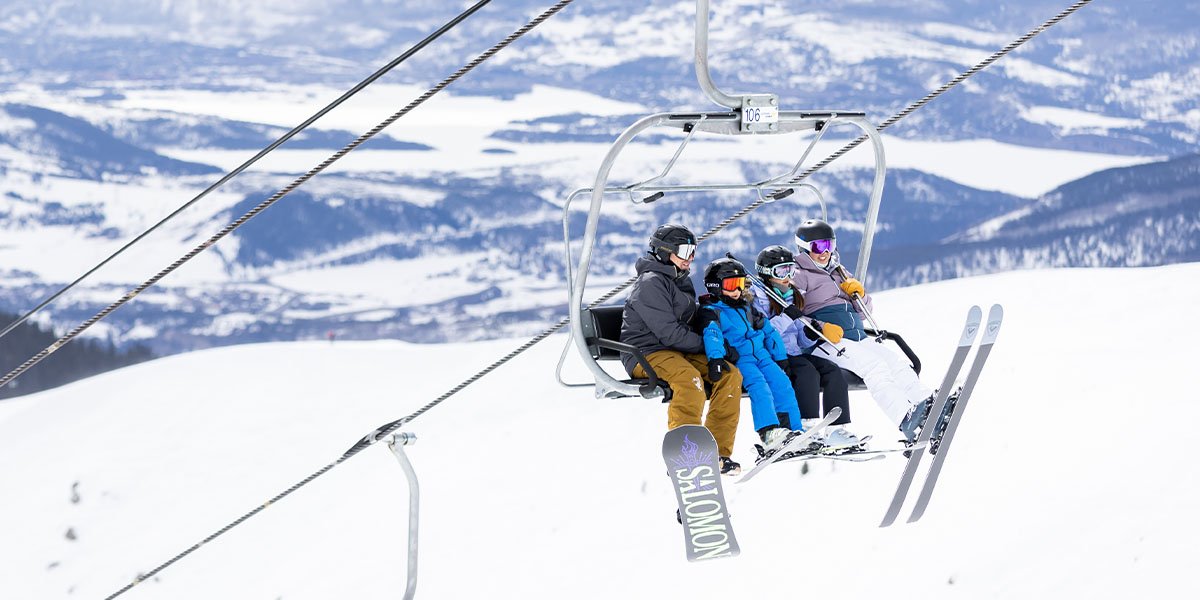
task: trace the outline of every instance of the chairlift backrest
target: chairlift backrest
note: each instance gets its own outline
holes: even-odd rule
[[[599,360],[620,360],[621,353],[615,349],[602,347],[595,342],[599,339],[614,341],[619,341],[624,309],[623,305],[610,305],[589,309],[584,307],[581,317],[584,328],[584,335],[593,358]]]

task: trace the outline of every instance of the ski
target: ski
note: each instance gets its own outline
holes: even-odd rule
[[[841,416],[841,407],[833,407],[823,419],[815,425],[805,430],[801,435],[794,437],[768,457],[758,462],[754,467],[735,482],[739,484],[747,482],[763,469],[777,461],[793,448],[802,448],[812,441],[815,434],[829,425]]]
[[[927,507],[937,481],[955,431],[981,372],[998,335],[1003,319],[1003,308],[998,304],[991,307],[981,343],[970,369],[966,380],[938,444],[927,476],[912,512],[907,522],[911,523],[920,519]]]
[[[972,306],[969,310],[954,354],[945,374],[933,405],[930,409],[926,422],[940,414],[957,376],[961,369],[977,335],[982,319],[982,309],[978,306]],[[909,457],[892,500],[879,527],[887,527],[893,524],[903,505],[922,457],[926,453],[922,450],[928,443],[932,433],[933,427],[922,426],[920,434],[915,445],[922,447],[913,451]]]
[[[913,451],[918,446],[914,446],[868,450],[860,450],[849,452],[828,452],[824,450],[817,453],[783,458],[775,462],[794,461],[804,461],[814,459],[820,459],[841,460],[849,462],[865,462],[884,458],[889,454]]]
[[[717,443],[707,428],[699,425],[684,425],[672,429],[664,436],[662,452],[676,494],[678,505],[677,517],[683,526],[687,559],[693,561],[736,556],[740,551],[732,526],[722,488]]]

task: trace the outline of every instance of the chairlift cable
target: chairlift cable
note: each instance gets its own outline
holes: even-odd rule
[[[920,99],[912,103],[902,110],[886,120],[875,129],[880,132],[906,117],[931,101],[1001,58],[1091,2],[1093,0],[1080,0],[999,50]],[[850,142],[803,173],[792,179],[789,183],[795,184],[805,179],[847,153],[868,139],[863,135]],[[762,204],[760,200],[752,205],[755,209]]]
[[[4,336],[120,255],[157,229],[203,198],[235,177],[281,145],[385,74],[424,48],[443,34],[452,29],[492,0],[481,0],[451,20],[409,49],[346,92],[340,97],[276,140],[257,154],[223,177],[139,235],[130,241],[79,277],[44,300],[0,331],[0,339]]]
[[[555,324],[421,408],[409,415],[380,427],[365,436],[335,461],[325,466],[161,565],[141,576],[137,580],[104,599],[112,600],[140,582],[155,575],[167,567],[329,471],[429,410],[561,329],[570,322],[567,317]],[[886,121],[879,129],[893,124],[967,78],[1090,2],[1092,0],[1082,0],[1003,49]],[[729,224],[761,206],[764,202],[759,199],[698,238],[703,240],[723,229]],[[858,139],[795,178],[799,181],[835,160],[861,142]],[[636,277],[631,277],[588,305],[593,308],[602,304],[628,288],[636,281]],[[573,0],[564,0],[538,18],[543,20]],[[531,22],[530,28],[537,23]]]
[[[167,267],[61,337],[0,379],[0,389],[50,354],[67,344],[84,331],[110,314],[251,219],[355,149],[447,87],[573,1],[562,0],[550,9],[487,50],[415,99],[399,111],[389,117],[259,204],[178,259]]]

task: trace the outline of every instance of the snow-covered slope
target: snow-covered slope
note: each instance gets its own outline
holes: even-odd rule
[[[812,597],[1059,598],[1195,597],[1200,586],[1190,574],[1199,527],[1200,477],[1191,457],[1192,427],[1200,416],[1191,341],[1183,333],[1200,327],[1200,264],[1145,269],[1029,271],[958,280],[880,293],[877,318],[907,338],[927,364],[926,380],[937,380],[967,305],[999,301],[1007,308],[1004,330],[961,428],[930,509],[917,525],[875,528],[902,468],[898,458],[865,465],[818,463],[805,475],[797,464],[774,467],[745,487],[726,483],[743,555],[711,563],[685,563],[669,485],[658,456],[666,409],[658,403],[635,400],[596,401],[586,389],[561,389],[552,377],[564,337],[552,337],[419,418],[410,427],[421,440],[409,450],[422,484],[418,598],[677,598]],[[396,342],[302,343],[240,346],[172,356],[0,406],[0,598],[102,598],[335,459],[374,427],[416,410],[524,340],[421,346]],[[339,598],[400,595],[405,581],[406,488],[402,472],[385,447],[371,448],[126,594],[123,598]],[[851,396],[855,430],[888,441],[894,433],[864,392]],[[1151,298],[1176,327],[1167,331],[1125,312],[1132,291]],[[749,464],[753,435],[746,405],[734,456]]]

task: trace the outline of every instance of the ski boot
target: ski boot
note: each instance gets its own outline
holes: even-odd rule
[[[721,456],[719,458],[720,472],[723,475],[735,476],[741,473],[741,465],[733,460],[729,457]]]
[[[960,386],[951,392],[943,408],[930,438],[929,451],[932,455],[936,455],[942,439],[951,418],[958,399],[962,391],[962,387]]]

